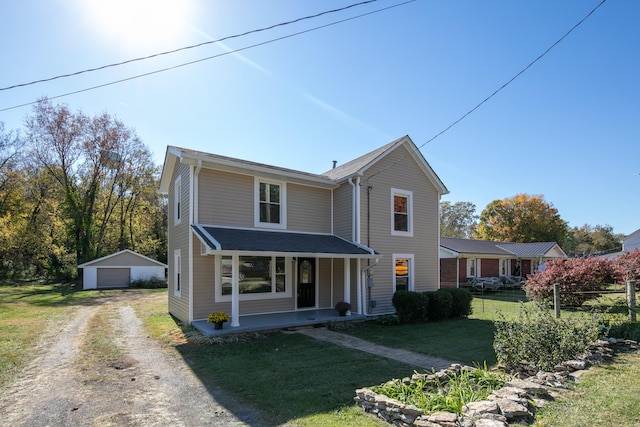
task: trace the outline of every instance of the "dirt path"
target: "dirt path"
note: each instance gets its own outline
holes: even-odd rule
[[[0,397],[0,424],[15,426],[248,426],[217,402],[174,350],[164,349],[148,338],[128,299],[115,298],[98,305],[82,307],[75,312],[60,333],[42,343],[42,356],[35,359],[25,368],[16,382],[5,389]],[[90,339],[89,324],[96,315],[109,320],[110,327],[115,331],[112,338],[124,352],[116,362],[86,364],[83,358],[83,343]]]

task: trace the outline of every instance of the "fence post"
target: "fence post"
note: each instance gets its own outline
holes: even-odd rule
[[[627,302],[628,304],[629,320],[635,323],[636,319],[636,301],[635,280],[629,280],[626,283]]]
[[[554,304],[555,316],[556,318],[560,318],[560,284],[555,283],[557,284],[554,284]]]

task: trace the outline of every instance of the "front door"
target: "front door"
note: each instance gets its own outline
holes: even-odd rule
[[[300,258],[298,265],[298,277],[297,304],[298,308],[311,307],[315,307],[315,259],[311,258]]]

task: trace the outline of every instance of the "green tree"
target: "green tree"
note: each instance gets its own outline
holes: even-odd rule
[[[568,225],[560,216],[556,208],[545,201],[542,195],[535,195],[519,194],[514,197],[493,201],[481,212],[478,226],[474,236],[479,239],[520,243],[543,242],[555,242],[563,246],[568,235]]]
[[[621,234],[615,234],[612,227],[608,225],[601,225],[591,226],[586,224],[580,227],[575,227],[571,228],[565,249],[566,253],[582,254],[582,255],[607,253],[621,250],[621,242],[624,236]]]
[[[53,250],[49,253],[51,260],[65,265],[68,253],[73,253],[76,262],[81,263],[120,249],[144,247],[147,255],[159,253],[166,244],[163,233],[156,233],[155,224],[163,220],[155,217],[165,213],[162,209],[162,200],[155,193],[160,168],[153,163],[151,153],[132,130],[106,113],[90,117],[81,112],[73,113],[66,105],[54,105],[45,98],[34,107],[33,113],[25,119],[26,137],[29,149],[29,167],[34,171],[43,171],[44,175],[35,185],[41,185],[42,203],[52,204],[47,195],[58,195],[59,222],[50,221]],[[60,225],[65,230],[66,239],[60,241]],[[39,198],[34,194],[34,203]]]
[[[442,201],[440,204],[440,235],[444,237],[461,238],[472,238],[474,230],[477,226],[478,216],[476,213],[476,206],[470,202],[458,202],[452,203],[448,201]]]

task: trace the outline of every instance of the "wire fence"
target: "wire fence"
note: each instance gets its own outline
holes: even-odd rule
[[[634,283],[630,285],[612,284],[602,291],[576,292],[582,294],[589,294],[586,302],[581,307],[562,307],[562,311],[568,315],[572,313],[585,312],[598,313],[604,320],[617,321],[628,318],[635,321],[637,293]],[[474,314],[487,318],[496,318],[501,314],[517,313],[518,305],[506,303],[525,303],[532,300],[528,297],[524,285],[517,287],[490,287],[477,286],[468,288],[474,297]],[[549,310],[556,310],[558,317],[560,312],[559,304],[560,298],[559,294],[554,298],[557,302],[549,301]],[[560,292],[558,287],[556,292]]]

